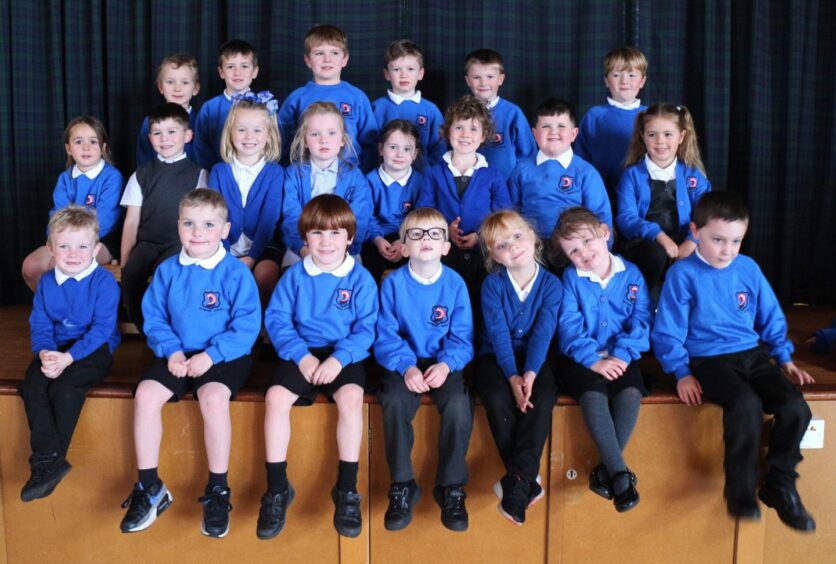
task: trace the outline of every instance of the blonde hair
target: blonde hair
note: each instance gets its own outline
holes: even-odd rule
[[[625,46],[614,49],[607,54],[603,62],[604,74],[605,76],[613,71],[622,69],[639,71],[645,77],[648,67],[648,62],[645,56],[639,49],[629,46]]]
[[[405,240],[407,230],[412,228],[419,223],[423,222],[430,223],[438,222],[439,226],[443,228],[446,234],[445,241],[449,240],[448,223],[442,213],[434,208],[428,207],[422,207],[410,211],[404,218],[399,228],[399,239]]]
[[[493,245],[502,235],[510,232],[516,227],[528,231],[535,241],[534,259],[543,265],[543,253],[544,245],[532,224],[518,213],[512,210],[501,210],[490,214],[482,222],[479,233],[479,237],[485,259],[485,266],[489,272],[496,272],[501,265],[492,259],[490,251]]]
[[[341,163],[346,161],[351,156],[356,157],[356,153],[351,139],[346,130],[342,114],[334,103],[330,102],[314,102],[304,111],[299,120],[299,125],[292,140],[290,150],[290,158],[292,162],[308,162],[310,158],[310,152],[305,143],[305,138],[307,131],[309,121],[313,116],[334,114],[337,117],[341,134],[343,141],[343,146],[338,156]]]
[[[183,208],[191,208],[208,207],[217,211],[224,222],[228,221],[228,206],[223,196],[216,190],[209,188],[198,188],[189,192],[183,196],[179,203],[178,214],[182,215]]]
[[[192,55],[183,53],[178,53],[168,56],[163,59],[158,67],[156,82],[159,83],[166,66],[171,66],[176,69],[184,66],[190,69],[193,74],[193,80],[196,86],[200,85],[198,64],[196,60]]]
[[[682,105],[678,106],[666,103],[661,103],[652,106],[646,110],[641,112],[637,116],[630,144],[625,161],[625,167],[639,162],[647,152],[643,137],[644,130],[650,120],[659,117],[672,121],[680,131],[685,131],[685,136],[677,152],[677,158],[688,166],[696,168],[705,175],[705,169],[699,149],[697,135],[692,115],[686,106]]]
[[[265,105],[252,100],[241,100],[233,104],[226,120],[221,137],[220,150],[221,159],[230,164],[235,154],[235,149],[232,137],[236,116],[242,111],[260,111],[264,117],[268,135],[262,156],[267,161],[278,161],[281,155],[281,138],[275,115],[270,114]]]
[[[307,33],[304,39],[304,50],[306,55],[319,45],[326,44],[334,45],[340,47],[348,56],[348,40],[346,35],[339,27],[329,24],[320,24],[312,27]]]
[[[73,127],[80,125],[87,125],[93,130],[98,140],[103,160],[113,165],[108,136],[105,128],[101,121],[94,117],[90,116],[78,116],[70,121],[65,128],[64,137],[64,144],[69,146]],[[66,164],[68,168],[76,164],[71,155],[68,154]]]
[[[71,204],[66,207],[59,210],[53,214],[48,223],[48,242],[51,244],[55,234],[66,231],[76,231],[86,229],[92,230],[94,238],[94,244],[99,241],[99,224],[96,209]]]

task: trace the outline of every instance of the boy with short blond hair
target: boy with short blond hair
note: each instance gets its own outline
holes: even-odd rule
[[[487,160],[490,166],[497,168],[506,177],[511,174],[518,162],[536,153],[537,147],[526,118],[521,109],[516,105],[498,95],[499,89],[505,79],[503,60],[499,52],[489,49],[478,49],[468,54],[465,63],[465,80],[473,95],[483,101],[491,111],[495,127],[492,137],[486,140],[485,145],[478,150]]]
[[[239,39],[232,39],[220,46],[218,56],[218,74],[225,84],[225,88],[222,93],[203,104],[195,122],[195,160],[204,169],[209,170],[222,159],[220,152],[220,143],[224,126],[231,107],[233,96],[249,91],[253,80],[258,76],[259,69],[257,52],[251,44]]]
[[[341,112],[356,155],[363,172],[367,172],[377,165],[376,143],[379,133],[377,121],[368,98],[364,92],[345,81],[341,81],[341,72],[349,61],[348,40],[341,28],[328,24],[313,26],[307,33],[304,43],[305,52],[304,61],[313,74],[313,80],[295,90],[286,98],[279,111],[279,121],[282,139],[293,139],[300,118],[307,107],[315,102],[333,102]],[[286,143],[284,154],[288,155],[290,143]]]
[[[633,47],[625,46],[610,51],[604,59],[604,82],[610,93],[607,104],[591,107],[581,121],[575,148],[576,153],[595,167],[601,175],[609,193],[612,197],[624,171],[624,163],[638,113],[648,108],[636,97],[647,79],[648,61],[642,52]]]
[[[448,146],[440,133],[443,117],[438,107],[422,96],[421,91],[416,89],[418,82],[423,79],[425,70],[422,52],[416,44],[406,38],[392,42],[387,48],[384,55],[384,77],[391,85],[386,96],[379,98],[371,104],[378,124],[381,130],[391,121],[397,119],[404,119],[414,124],[419,132],[420,152],[417,164],[420,169],[439,163]]]
[[[20,389],[31,434],[30,478],[21,490],[21,500],[25,502],[48,496],[71,468],[65,457],[88,390],[104,380],[113,362],[112,353],[121,341],[115,322],[121,292],[112,275],[94,260],[100,246],[98,235],[99,229],[95,211],[72,205],[54,213],[50,220],[47,247],[55,262],[55,268],[41,277],[35,293],[30,321],[32,350],[36,355],[29,366]]]

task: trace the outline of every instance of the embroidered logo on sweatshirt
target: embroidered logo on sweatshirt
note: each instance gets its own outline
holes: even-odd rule
[[[501,132],[496,132],[493,137],[492,144],[494,147],[498,147],[503,145],[504,141],[504,134]]]
[[[203,293],[203,300],[201,306],[204,310],[211,311],[217,309],[220,305],[220,301],[219,292],[215,291],[207,291]]]
[[[413,205],[411,201],[405,201],[401,203],[402,208],[401,209],[404,214],[408,213],[412,208]]]
[[[85,201],[85,206],[93,206],[95,203],[94,195],[92,194],[88,194]]]
[[[627,292],[625,298],[626,303],[631,304],[635,304],[637,299],[637,295],[639,288],[639,284],[629,284],[627,288]]]
[[[351,302],[352,293],[352,289],[339,288],[336,293],[335,303],[337,307],[341,309],[345,309],[349,307]]]
[[[697,178],[694,176],[690,176],[686,178],[687,184],[687,186],[689,190],[693,190],[697,188],[698,183],[697,182]]]
[[[562,175],[559,180],[559,188],[563,191],[570,191],[574,185],[574,181],[573,177],[566,175]]]
[[[417,117],[417,126],[422,129],[427,127],[428,123],[428,117],[424,115],[419,114]]]
[[[339,105],[340,111],[345,118],[352,118],[353,116],[352,108],[351,104],[342,101]]]
[[[449,323],[448,310],[448,306],[437,305],[432,307],[432,312],[430,317],[430,321],[436,326],[445,326]]]
[[[740,291],[736,293],[737,306],[738,310],[742,312],[747,310],[749,305],[749,301],[750,293],[747,291]]]

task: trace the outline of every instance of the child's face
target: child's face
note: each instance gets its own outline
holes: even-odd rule
[[[305,64],[312,70],[314,81],[318,84],[335,84],[339,83],[342,69],[347,65],[349,58],[348,54],[340,47],[336,45],[327,43],[323,43],[313,47],[304,57]]]
[[[492,260],[512,271],[531,266],[535,261],[536,235],[527,225],[515,224],[497,232],[497,237],[488,248]]]
[[[184,127],[176,121],[172,119],[167,119],[161,122],[151,124],[149,128],[149,140],[155,152],[165,159],[171,159],[183,153],[185,144],[192,140],[192,130]]]
[[[96,236],[93,229],[83,229],[66,230],[50,235],[47,247],[55,262],[56,267],[70,277],[85,271],[91,264],[101,247],[101,243],[96,243]]]
[[[340,266],[345,259],[347,251],[353,240],[348,238],[347,231],[344,227],[337,229],[317,229],[309,231],[305,234],[305,240],[313,260],[317,267],[326,272],[331,272]]]
[[[311,161],[321,168],[329,165],[339,154],[345,143],[339,116],[332,113],[312,115],[307,121],[305,136],[305,145],[309,152]]]
[[[231,135],[236,157],[241,163],[249,166],[259,162],[264,152],[268,138],[268,129],[267,116],[264,111],[244,109],[236,111],[234,123],[232,124]]]
[[[102,157],[102,153],[104,146],[100,145],[99,139],[94,130],[89,125],[81,123],[73,127],[70,132],[69,139],[69,143],[65,144],[65,150],[82,172],[90,170],[100,163]]]
[[[225,82],[227,95],[246,92],[250,87],[252,82],[258,75],[258,67],[253,64],[252,54],[245,55],[241,54],[237,54],[224,58],[221,66],[218,67],[219,76]]]
[[[447,254],[450,249],[450,244],[447,240],[447,226],[433,221],[424,220],[413,223],[406,231],[404,243],[401,247],[402,255],[412,262],[428,264],[433,263],[440,263],[441,257]]]
[[[449,130],[449,140],[452,150],[458,155],[469,155],[474,153],[485,140],[483,127],[480,121],[474,118],[460,120],[455,120]]]
[[[190,101],[192,97],[197,95],[199,91],[199,84],[195,81],[194,72],[192,69],[185,65],[177,67],[171,64],[166,64],[163,68],[157,84],[159,90],[167,102],[178,104],[187,109],[190,107]]]
[[[549,157],[558,157],[571,148],[571,143],[575,140],[578,133],[577,128],[570,118],[568,113],[563,113],[558,115],[538,117],[536,124],[532,131],[538,146],[543,153]]]
[[[676,157],[680,146],[684,140],[686,132],[680,129],[674,121],[661,116],[649,119],[646,123],[642,135],[647,151],[652,161],[661,168],[669,166]]]
[[[564,253],[578,270],[593,272],[597,276],[602,279],[608,274],[611,262],[607,242],[611,236],[607,225],[602,224],[596,233],[592,226],[585,226],[580,230],[574,233],[568,239],[560,238],[560,246]]]
[[[486,102],[491,102],[497,97],[499,88],[504,83],[505,75],[500,70],[499,64],[487,64],[475,63],[470,66],[466,75],[465,80],[473,95],[474,95]]]
[[[728,266],[739,253],[741,244],[747,230],[748,222],[738,220],[729,222],[721,219],[711,219],[701,228],[697,229],[695,224],[691,221],[690,228],[692,233],[698,241],[698,252],[713,268],[722,269]]]
[[[646,77],[639,70],[622,68],[612,70],[605,75],[605,83],[610,93],[611,98],[622,104],[628,104],[635,101],[639,92],[645,83]]]
[[[419,81],[423,79],[424,73],[424,69],[415,56],[408,55],[389,62],[384,70],[384,74],[385,80],[390,81],[392,92],[403,97],[410,97],[414,95]]]
[[[205,259],[216,253],[223,239],[227,238],[230,228],[230,223],[224,220],[216,207],[204,205],[195,207],[181,207],[178,223],[178,234],[184,250],[193,259]]]
[[[393,131],[383,143],[379,144],[379,151],[383,161],[383,168],[390,176],[397,177],[406,173],[412,165],[417,155],[416,142],[414,138],[399,131]]]

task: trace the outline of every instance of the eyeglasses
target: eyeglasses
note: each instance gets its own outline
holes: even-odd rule
[[[438,227],[434,227],[429,229],[413,228],[407,229],[405,233],[408,239],[417,241],[422,239],[426,233],[432,240],[442,240],[446,239],[446,229]]]

